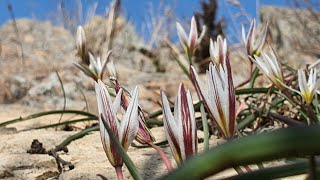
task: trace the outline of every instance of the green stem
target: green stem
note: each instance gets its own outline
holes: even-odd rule
[[[183,70],[184,74],[186,74],[189,79],[191,80],[191,78],[188,70],[179,59],[176,59],[176,61],[182,70]]]
[[[189,49],[187,55],[189,62],[190,66],[193,65],[193,52],[190,51],[193,51],[188,48]]]
[[[259,75],[259,70],[256,66],[252,75],[252,77],[249,83],[249,87],[252,88],[254,87],[254,84],[256,80]]]
[[[238,123],[237,126],[237,130],[240,130],[244,128],[251,123],[257,118],[258,114],[259,113],[252,113]]]
[[[209,132],[207,119],[203,104],[202,103],[200,108],[201,114],[203,127],[204,139],[204,151],[208,151],[209,149]]]
[[[226,169],[232,167],[260,163],[260,162],[269,161],[281,158],[298,157],[312,155],[320,155],[320,147],[317,142],[320,137],[320,126],[311,126],[313,127],[293,128],[288,128],[246,137],[227,142],[215,148],[210,150],[187,162],[174,172],[164,177],[164,179],[202,179],[211,175],[213,175]]]

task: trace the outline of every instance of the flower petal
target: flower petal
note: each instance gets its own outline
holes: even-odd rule
[[[104,124],[107,124],[110,128],[116,137],[119,137],[119,131],[118,133],[119,125],[115,114],[113,111],[111,98],[105,85],[101,80],[98,80],[98,83],[95,83],[95,88],[98,107],[99,115],[99,124],[101,140],[103,145],[103,147],[110,162],[113,166],[115,166],[119,164],[122,164],[121,158],[117,152],[116,153],[115,147],[110,144],[110,139],[108,134],[105,128]]]
[[[138,87],[135,87],[134,92],[133,90],[132,98],[130,102],[124,117],[121,122],[120,139],[120,141],[125,150],[127,150],[130,145],[135,138],[137,134],[139,128],[138,113]]]
[[[113,109],[113,112],[116,114],[118,111],[120,107],[121,103],[121,99],[123,91],[121,87],[119,91],[117,94],[115,99],[113,103],[113,107],[112,105]]]
[[[109,62],[109,59],[112,53],[112,51],[108,51],[108,52],[105,58],[104,59],[103,64],[102,62],[101,75],[102,75],[108,70],[112,70],[114,69],[110,68],[110,65],[108,68],[108,64],[111,63],[112,63],[111,67],[113,64],[113,62]],[[110,74],[114,75],[115,73],[113,72]]]
[[[192,50],[194,50],[197,44],[198,37],[197,26],[196,21],[194,15],[191,20],[191,24],[189,37],[188,42],[189,48]]]
[[[85,46],[86,42],[86,39],[84,30],[82,26],[78,26],[77,31],[77,36],[76,45],[79,52],[83,53],[84,51]]]
[[[166,96],[162,90],[161,93],[162,104],[163,114],[163,118],[165,131],[167,140],[168,140],[171,150],[177,163],[180,164],[182,161],[181,152],[179,144],[179,131],[181,131],[177,125],[174,117],[172,114],[168,100]]]
[[[195,155],[196,155],[195,147],[196,143],[195,137],[196,135],[195,119],[194,114],[193,105],[191,97],[190,92],[186,91],[183,84],[180,84],[178,94],[178,99],[177,104],[178,102],[179,112],[181,115],[180,119],[176,119],[176,123],[178,120],[179,122],[178,126],[182,126],[181,127],[182,132],[180,132],[182,136],[181,142],[179,142],[181,150],[182,158],[186,159]]]
[[[206,33],[207,28],[206,28],[205,24],[204,26],[203,24],[201,33],[198,39],[197,40],[196,44],[200,44],[200,43],[205,35]]]
[[[192,81],[193,84],[195,88],[200,99],[203,100],[207,97],[207,91],[208,91],[206,86],[204,84],[202,80],[201,81],[194,67],[192,66],[190,66],[190,74]]]
[[[260,35],[258,36],[255,47],[256,49],[256,51],[260,52],[265,44],[266,39],[268,30],[268,22],[264,27]]]
[[[179,39],[180,43],[185,46],[188,44],[188,37],[185,31],[181,25],[181,24],[177,22],[176,24],[177,32]]]

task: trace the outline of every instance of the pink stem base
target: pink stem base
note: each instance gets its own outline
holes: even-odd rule
[[[122,167],[120,166],[119,166],[115,167],[115,168],[118,180],[124,180],[122,171]]]

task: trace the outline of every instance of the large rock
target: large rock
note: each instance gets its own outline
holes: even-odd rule
[[[270,37],[269,41],[275,49],[279,56],[282,61],[296,68],[313,62],[320,57],[320,15],[318,12],[314,12],[307,10],[287,8],[283,8],[271,6],[265,6],[260,9],[260,14],[262,25],[269,21],[269,33]]]
[[[62,28],[52,26],[50,22],[39,22],[34,20],[24,19],[18,19],[16,23],[19,33],[19,38],[15,31],[13,22],[11,21],[3,25],[0,29],[1,55],[0,58],[1,77],[0,84],[3,89],[0,93],[0,103],[13,103],[29,95],[29,90],[40,84],[46,79],[49,78],[49,74],[56,70],[58,71],[72,67],[71,61],[74,59],[74,44],[72,36],[69,32]]]

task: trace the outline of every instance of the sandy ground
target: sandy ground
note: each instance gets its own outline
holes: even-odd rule
[[[52,121],[52,116],[27,122],[23,122],[11,125],[5,128],[0,129],[0,179],[62,179],[99,179],[96,174],[101,174],[110,179],[116,179],[116,175],[114,169],[108,161],[101,145],[99,134],[97,131],[73,142],[68,147],[69,153],[59,152],[60,157],[67,161],[69,161],[76,167],[71,171],[66,166],[60,175],[54,158],[45,154],[28,154],[26,150],[30,149],[31,142],[35,139],[39,140],[47,150],[53,148],[69,136],[80,131],[64,131],[52,129],[40,130],[21,131],[22,129],[36,125],[47,123]],[[157,179],[164,175],[168,172],[155,150],[150,148],[140,148],[130,147],[128,153],[139,171],[145,179]],[[26,115],[35,111],[18,105],[2,106],[5,111],[0,112],[0,122],[22,115]],[[165,140],[164,132],[162,127],[151,129],[158,142]],[[229,169],[207,179],[219,179],[236,174],[235,170]],[[213,136],[210,140],[210,145],[215,146],[223,141]],[[171,156],[169,147],[166,146],[162,147],[174,166],[175,163]],[[125,179],[133,179],[125,166],[123,168]],[[284,162],[276,162],[268,163],[267,166],[271,166],[278,165]],[[16,109],[16,114],[9,113],[9,109]],[[200,152],[204,148],[201,142],[199,145]],[[293,179],[303,179],[305,176],[298,176]],[[198,131],[200,138],[203,132]],[[251,166],[254,170],[257,167]]]
[[[94,132],[78,140],[73,142],[68,146],[69,152],[65,153],[61,152],[60,154],[62,159],[72,162],[76,168],[70,170],[66,167],[63,173],[57,176],[57,167],[54,158],[47,155],[35,154],[31,155],[26,152],[30,148],[31,142],[35,139],[39,140],[47,150],[52,148],[56,145],[60,143],[69,136],[76,133],[78,131],[57,131],[53,129],[41,130],[19,131],[18,130],[30,124],[36,123],[38,122],[22,122],[0,130],[0,155],[1,159],[0,164],[0,178],[13,179],[45,179],[50,177],[60,179],[97,179],[97,174],[101,174],[105,176],[109,179],[116,179],[114,168],[110,164],[107,159],[100,142],[99,132]],[[138,148],[130,147],[128,153],[145,179],[156,179],[167,173],[167,171],[158,154],[152,148]],[[165,140],[162,127],[151,129],[159,142]],[[128,170],[124,167],[124,175],[126,179],[132,179]],[[6,113],[1,111],[1,120],[10,118],[9,116],[5,117]],[[164,149],[165,153],[170,157],[170,149],[166,146]],[[172,164],[175,164],[174,160],[170,158]]]

